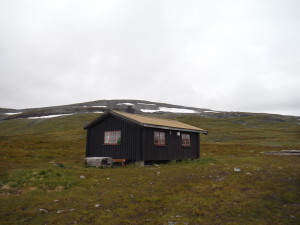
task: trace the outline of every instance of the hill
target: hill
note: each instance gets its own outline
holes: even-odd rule
[[[258,113],[233,112],[219,111],[202,108],[189,107],[164,103],[146,101],[142,100],[130,100],[102,100],[80,103],[67,105],[46,107],[38,108],[18,109],[14,109],[0,108],[0,120],[6,120],[20,118],[50,118],[65,115],[87,113],[100,113],[104,112],[108,110],[114,110],[125,111],[128,106],[130,106],[135,109],[135,113],[140,114],[149,114],[159,116],[161,115],[170,116],[178,114],[191,114],[203,117],[214,118],[230,118],[241,117],[254,116],[260,114]],[[299,117],[279,115],[273,114],[263,114],[266,116],[270,117],[269,120],[280,121],[289,118],[299,119]]]
[[[268,156],[261,152],[289,149],[300,149],[300,131],[299,118],[279,115],[231,112],[216,112],[212,110],[141,101],[125,100],[109,100],[62,106],[19,110],[1,109],[2,117],[0,124],[0,149],[1,153],[0,176],[0,224],[131,224],[286,224],[298,224],[300,220],[299,208],[300,204],[300,168],[299,157]],[[94,119],[107,109],[125,110],[129,103],[134,105],[136,112],[174,119],[209,130],[209,134],[201,136],[201,160],[147,166],[142,169],[131,165],[106,169],[87,168],[83,163],[85,148],[85,132],[82,128],[84,124]],[[10,116],[6,113],[19,113]]]

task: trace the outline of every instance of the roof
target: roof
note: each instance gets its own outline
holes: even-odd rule
[[[118,111],[109,111],[109,112],[103,115],[96,119],[96,120],[92,121],[85,126],[84,129],[86,129],[92,126],[103,119],[104,119],[105,116],[109,114],[114,115],[138,124],[145,127],[151,127],[164,129],[179,130],[189,131],[203,133],[207,134],[209,132],[205,130],[197,127],[174,120],[165,119],[147,116],[136,114],[127,113]]]

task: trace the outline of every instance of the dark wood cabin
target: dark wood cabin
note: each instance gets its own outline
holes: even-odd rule
[[[83,128],[87,130],[86,149],[86,157],[111,157],[114,159],[125,159],[129,161],[149,161],[170,160],[195,159],[200,157],[200,133],[207,134],[207,131],[178,121],[151,117],[135,114],[116,111],[109,111],[88,124]]]

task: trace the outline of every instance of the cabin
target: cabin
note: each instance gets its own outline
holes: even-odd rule
[[[200,158],[200,134],[207,134],[208,131],[174,120],[158,118],[125,112],[115,111],[108,111],[93,121],[84,126],[84,129],[87,130],[86,149],[86,157],[110,157],[116,160],[122,159],[128,161],[134,161],[143,163],[146,161],[160,161],[171,160],[194,159]]]

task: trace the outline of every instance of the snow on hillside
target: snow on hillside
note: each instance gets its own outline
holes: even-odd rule
[[[38,119],[47,118],[51,118],[63,116],[74,115],[72,114],[56,114],[54,115],[50,115],[35,117],[29,117],[26,119]]]
[[[142,112],[148,113],[163,112],[179,113],[198,113],[197,111],[189,109],[177,108],[160,107],[159,107],[159,109],[157,110],[145,109],[141,109]]]
[[[6,115],[14,115],[22,113],[23,112],[13,112],[9,113],[3,113]]]
[[[142,105],[155,106],[156,104],[142,103],[136,103]]]
[[[202,112],[209,113],[219,113],[221,112],[215,111],[204,111]]]
[[[132,103],[119,103],[116,105],[121,105],[134,106],[134,104]]]

